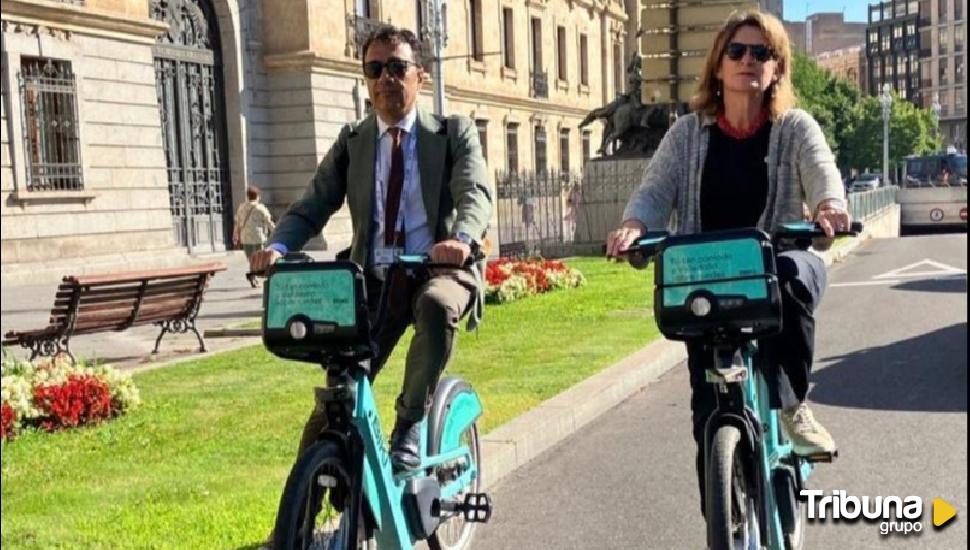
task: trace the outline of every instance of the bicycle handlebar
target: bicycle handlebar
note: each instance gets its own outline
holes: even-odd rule
[[[401,255],[397,261],[389,265],[389,270],[397,266],[408,268],[435,269],[468,269],[486,257],[480,250],[475,250],[466,260],[464,264],[460,266],[448,263],[430,262],[429,254]],[[316,260],[301,250],[295,252],[289,252],[281,257],[276,263],[286,263],[309,262]],[[261,272],[247,271],[247,277],[268,277],[272,269],[272,265],[267,269]]]
[[[648,266],[651,257],[655,255],[660,245],[670,234],[666,231],[648,231],[626,250],[620,251],[620,255],[626,255],[631,266],[637,269],[642,269]],[[794,222],[782,224],[780,229],[772,233],[772,241],[783,239],[813,239],[819,237],[826,237],[826,233],[817,222]],[[849,229],[835,232],[834,236],[856,236],[863,231],[864,223],[856,221],[851,223]]]

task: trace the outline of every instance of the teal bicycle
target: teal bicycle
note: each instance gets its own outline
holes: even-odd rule
[[[656,258],[654,308],[659,328],[667,339],[705,343],[714,353],[713,367],[705,373],[707,382],[716,386],[717,407],[705,425],[705,498],[708,547],[712,550],[798,550],[804,544],[805,530],[800,493],[817,462],[831,462],[838,453],[798,456],[781,429],[778,411],[770,408],[764,364],[757,352],[759,339],[779,333],[782,325],[782,299],[775,264],[775,246],[781,239],[802,241],[825,235],[815,223],[787,223],[771,238],[761,230],[749,229],[671,236],[664,232],[648,232],[629,249],[629,260],[634,267],[645,268],[651,258]],[[839,235],[854,235],[862,230],[862,224],[853,222],[851,230]]]
[[[316,389],[316,399],[327,411],[328,426],[293,465],[282,494],[272,541],[275,549],[355,550],[375,547],[385,550],[411,549],[418,540],[426,540],[431,550],[467,548],[477,523],[487,522],[493,508],[487,494],[481,492],[481,458],[477,422],[484,410],[481,401],[469,384],[453,376],[440,380],[422,430],[420,468],[400,473],[394,473],[369,378],[369,362],[377,350],[372,338],[383,320],[370,324],[364,274],[358,265],[347,261],[316,262],[303,255],[289,255],[270,269],[264,292],[263,343],[273,354],[288,359],[321,364],[326,371],[327,387]],[[403,257],[389,269],[405,269],[410,277],[426,277],[428,269],[440,267],[429,263],[426,257]],[[385,311],[387,288],[381,295],[380,312]]]

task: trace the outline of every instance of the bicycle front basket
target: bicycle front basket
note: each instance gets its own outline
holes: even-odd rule
[[[768,235],[753,228],[668,237],[661,245],[656,266],[655,314],[660,330],[667,338],[678,340],[709,336],[739,340],[753,339],[776,332],[781,326],[781,302],[775,267],[773,248]]]
[[[332,262],[281,263],[274,266],[264,290],[263,343],[273,354],[286,358],[307,361],[319,361],[322,352],[369,345],[369,329],[363,271],[353,262],[339,261]]]

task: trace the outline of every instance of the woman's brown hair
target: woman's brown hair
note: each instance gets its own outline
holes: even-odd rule
[[[721,84],[716,75],[727,46],[738,29],[743,26],[751,26],[760,29],[778,65],[777,71],[778,79],[766,90],[764,99],[770,118],[777,119],[796,103],[791,81],[792,58],[789,38],[781,22],[775,16],[757,11],[734,12],[721,28],[707,57],[697,92],[690,103],[691,110],[715,116],[723,107],[723,100],[719,94]]]

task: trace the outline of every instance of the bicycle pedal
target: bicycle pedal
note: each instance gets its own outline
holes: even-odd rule
[[[469,493],[465,495],[465,500],[462,512],[466,521],[473,523],[485,523],[489,521],[492,513],[492,505],[490,497],[485,493]]]
[[[440,501],[439,506],[440,512],[457,512],[462,514],[465,520],[470,523],[484,523],[489,521],[492,513],[492,506],[490,498],[486,493],[469,493],[465,495],[464,502],[450,501]]]

